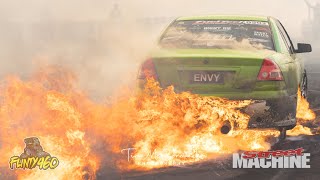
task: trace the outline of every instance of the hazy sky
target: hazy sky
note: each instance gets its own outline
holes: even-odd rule
[[[95,19],[103,19],[108,16],[110,11],[115,3],[119,4],[120,9],[123,15],[135,17],[147,17],[192,15],[213,14],[234,14],[271,15],[279,18],[288,28],[289,32],[296,35],[300,35],[301,25],[302,21],[306,19],[308,15],[308,8],[303,0],[219,0],[66,0],[30,0],[26,1],[18,0],[0,0],[0,19],[7,19],[21,21],[35,21],[49,18],[58,19],[86,20]],[[311,3],[320,2],[320,0],[309,0]]]

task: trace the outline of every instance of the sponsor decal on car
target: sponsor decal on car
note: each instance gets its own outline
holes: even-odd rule
[[[192,24],[194,25],[198,25],[211,24],[235,24],[252,25],[263,25],[268,26],[268,22],[260,21],[231,21],[227,20],[229,21],[217,20],[212,20],[208,21],[196,21]]]

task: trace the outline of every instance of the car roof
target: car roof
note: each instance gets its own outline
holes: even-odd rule
[[[268,18],[272,18],[273,17],[263,16],[259,16],[241,15],[206,15],[204,16],[188,16],[177,18],[177,20],[237,20],[254,21],[268,21]]]

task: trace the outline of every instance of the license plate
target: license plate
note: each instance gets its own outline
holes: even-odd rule
[[[194,84],[223,84],[224,82],[225,72],[213,71],[191,71],[189,74],[189,83]]]

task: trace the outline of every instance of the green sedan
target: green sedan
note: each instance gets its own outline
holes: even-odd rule
[[[244,99],[250,99],[257,100],[255,104],[247,108],[246,112],[252,116],[248,127],[255,128],[278,128],[281,132],[280,138],[285,138],[287,130],[293,128],[296,124],[297,93],[299,86],[303,97],[307,97],[307,77],[303,62],[297,53],[311,52],[312,48],[309,44],[298,43],[296,50],[293,45],[289,35],[280,21],[273,17],[255,16],[215,16],[204,16],[182,17],[177,19],[171,23],[161,36],[158,43],[159,47],[142,65],[138,77],[140,86],[143,85],[147,76],[155,78],[163,88],[173,85],[178,92],[186,91],[205,96],[213,96],[239,100]]]

